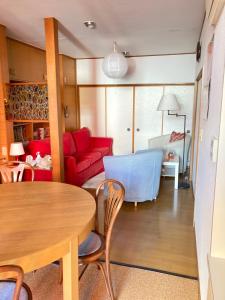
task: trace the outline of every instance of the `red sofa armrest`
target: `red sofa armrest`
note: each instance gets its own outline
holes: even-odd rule
[[[90,137],[91,141],[91,148],[92,148],[109,147],[109,151],[111,155],[112,154],[112,150],[113,138],[107,137]]]
[[[65,178],[65,182],[72,184],[73,184],[74,179],[76,172],[77,163],[76,162],[76,158],[73,156],[64,156],[64,164]]]

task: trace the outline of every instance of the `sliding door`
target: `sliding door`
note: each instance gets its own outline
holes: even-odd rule
[[[93,136],[105,136],[106,134],[105,119],[106,118],[105,111],[105,88],[103,87],[81,87],[79,88],[80,110],[80,126],[83,127],[87,127],[90,129]]]
[[[163,94],[163,87],[135,87],[135,107],[134,130],[134,149],[135,151],[149,148],[148,147],[148,139],[161,135],[162,121],[162,112],[157,110],[158,105],[161,98]]]
[[[127,154],[132,152],[132,142],[133,108],[133,87],[108,87],[106,91],[106,97],[107,109],[106,107],[107,115],[107,136],[113,137],[113,153],[117,155],[120,154]]]

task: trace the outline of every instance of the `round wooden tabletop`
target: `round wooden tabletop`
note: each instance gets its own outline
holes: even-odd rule
[[[1,214],[0,221],[0,265],[7,264],[18,264],[22,266],[25,272],[29,272],[61,257],[69,251],[71,238],[78,238],[78,243],[81,243],[86,237],[93,227],[95,210],[95,202],[93,197],[86,191],[74,186],[66,184],[54,182],[24,182],[20,183],[0,184],[0,210]]]

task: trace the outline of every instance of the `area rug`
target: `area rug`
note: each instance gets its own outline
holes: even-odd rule
[[[161,273],[122,266],[112,265],[112,274],[113,286],[116,299],[121,300],[198,300],[198,281]],[[58,270],[58,266],[54,265],[50,265],[33,273],[26,274],[25,281],[30,287],[32,291],[34,300],[63,300],[63,295],[62,286],[58,282],[59,275]],[[101,272],[94,266],[89,266],[84,273],[80,280],[80,300],[109,300],[109,299]]]

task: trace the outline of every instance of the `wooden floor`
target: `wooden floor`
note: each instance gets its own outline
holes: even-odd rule
[[[117,262],[155,269],[189,276],[197,277],[197,266],[195,246],[195,241],[193,223],[193,209],[194,203],[191,189],[181,190],[174,190],[174,186],[173,180],[162,179],[159,195],[155,203],[148,201],[140,204],[135,208],[133,203],[125,202],[120,212],[113,231],[112,241],[111,260]]]

